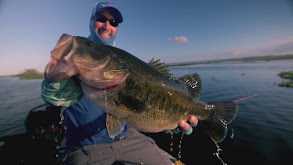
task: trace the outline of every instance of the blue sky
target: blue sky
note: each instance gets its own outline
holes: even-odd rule
[[[293,0],[178,0],[112,0],[113,5],[120,9],[125,21],[118,27],[116,46],[123,49],[147,62],[153,58],[158,59],[166,63],[232,58],[293,53]],[[43,71],[50,58],[50,53],[60,36],[64,33],[79,36],[89,37],[89,19],[96,0],[0,0],[0,71],[0,75],[8,75],[20,73],[26,69],[33,68]]]

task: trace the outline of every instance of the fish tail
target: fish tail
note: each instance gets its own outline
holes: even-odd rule
[[[226,136],[227,134],[227,125],[233,121],[236,116],[238,111],[238,107],[236,102],[230,101],[232,102],[227,102],[209,103],[208,105],[208,109],[211,110],[211,114],[210,115],[207,119],[203,121],[204,125],[208,131],[211,138],[213,140],[218,143],[222,142]]]

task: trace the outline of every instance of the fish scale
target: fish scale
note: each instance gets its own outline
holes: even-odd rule
[[[130,84],[122,91],[131,95],[136,96],[137,99],[143,102],[147,105],[151,106],[156,110],[160,110],[165,112],[166,113],[173,111],[173,113],[179,113],[179,110],[184,110],[182,105],[181,108],[179,108],[179,103],[176,104],[176,100],[172,100],[172,96],[169,95],[171,94],[166,94],[166,92],[164,92],[165,89],[158,87],[150,87],[152,86],[145,83],[144,85],[140,85],[138,80],[137,82],[133,81],[132,83],[127,83]]]
[[[130,120],[135,120],[137,124],[134,127],[152,126],[151,128],[145,127],[145,131],[158,130],[154,128],[161,128],[163,127],[166,129],[171,129],[177,126],[178,121],[182,118],[187,119],[188,115],[192,108],[187,106],[190,104],[183,105],[174,100],[170,94],[166,93],[162,87],[152,88],[147,85],[140,85],[139,81],[133,82],[135,81],[126,83],[129,84],[126,88],[122,90],[122,92],[135,96],[137,100],[141,101],[146,100],[144,103],[152,107],[151,112],[147,111],[147,113],[139,114],[141,110],[133,113],[139,113]],[[147,122],[141,122],[137,120],[142,119],[145,121],[153,121],[148,124],[144,124]],[[151,90],[159,91],[157,92],[152,92]],[[167,106],[161,106],[165,104]],[[131,75],[130,77],[129,79],[131,79]],[[145,84],[145,82],[141,82]],[[189,108],[189,110],[186,109]],[[127,80],[130,81],[132,80]]]

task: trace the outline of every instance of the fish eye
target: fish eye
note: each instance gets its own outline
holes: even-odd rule
[[[89,46],[93,46],[94,44],[94,42],[92,41],[87,41],[86,40],[85,45]]]

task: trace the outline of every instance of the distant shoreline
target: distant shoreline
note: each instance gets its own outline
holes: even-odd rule
[[[166,64],[167,67],[180,66],[196,65],[203,64],[211,64],[216,63],[229,62],[233,62],[240,61],[238,62],[258,61],[267,61],[278,60],[282,60],[293,59],[293,54],[289,54],[287,55],[273,55],[261,56],[249,57],[235,58],[229,59],[211,60],[202,61],[186,62],[174,63]]]
[[[265,61],[280,60],[284,60],[293,59],[293,54],[290,54],[286,55],[270,55],[264,56],[246,57],[239,58],[225,59],[213,60],[199,61],[187,62],[173,63],[165,64],[167,67],[182,66],[196,65],[205,64],[210,64],[226,62],[237,62],[260,61]],[[42,79],[44,78],[43,73],[39,73],[37,70],[33,69],[28,69],[23,73],[15,75],[0,75],[0,77],[18,77],[21,79]]]
[[[26,69],[24,72],[16,75],[8,76],[11,77],[19,77],[19,79],[24,80],[39,79],[44,79],[44,74],[39,72],[35,69]]]

